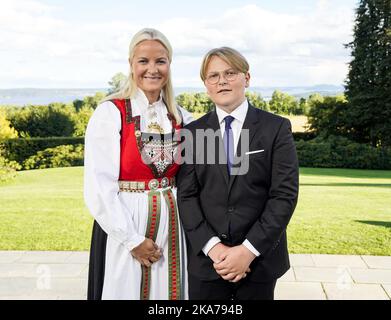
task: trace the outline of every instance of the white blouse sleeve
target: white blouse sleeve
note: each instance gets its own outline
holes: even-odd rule
[[[145,237],[137,233],[134,223],[131,217],[126,215],[119,198],[119,190],[118,181],[120,169],[120,143],[121,117],[119,111],[112,102],[104,102],[97,107],[90,119],[86,130],[85,139],[84,182],[84,196],[85,202],[91,214],[106,233],[121,243],[130,251],[144,241]]]
[[[193,121],[194,121],[194,119],[191,113],[182,107],[180,106],[178,106],[180,110],[180,112],[182,116],[183,125],[185,126],[186,125]]]

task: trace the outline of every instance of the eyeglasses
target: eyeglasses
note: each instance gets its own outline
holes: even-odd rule
[[[213,72],[207,75],[206,79],[205,80],[208,84],[212,85],[218,83],[220,80],[220,75],[223,74],[223,77],[228,81],[235,81],[239,73],[239,72],[232,69],[231,69],[220,72]]]

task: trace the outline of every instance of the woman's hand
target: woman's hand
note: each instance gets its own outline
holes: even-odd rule
[[[159,260],[161,258],[162,254],[161,250],[154,241],[148,238],[146,238],[141,244],[134,248],[131,252],[132,256],[137,260],[144,266],[149,267],[155,262]]]

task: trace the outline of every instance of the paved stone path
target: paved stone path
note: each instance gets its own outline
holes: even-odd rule
[[[356,256],[305,254],[290,254],[292,268],[283,277],[278,280],[275,293],[275,300],[299,299],[304,300],[336,300],[349,299],[356,300],[360,299],[391,300],[391,257],[373,256]],[[87,277],[88,271],[88,252],[48,252],[26,251],[0,251],[0,300],[39,299],[86,300]]]

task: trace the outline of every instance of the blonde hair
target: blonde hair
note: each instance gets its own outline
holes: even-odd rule
[[[131,62],[134,56],[135,49],[137,45],[146,40],[154,40],[160,42],[165,48],[167,51],[170,64],[172,60],[172,48],[168,40],[163,33],[155,29],[149,28],[144,28],[135,34],[132,39],[129,46],[129,62]],[[171,72],[169,72],[168,79],[166,83],[163,87],[163,99],[167,105],[168,111],[175,119],[178,125],[182,122],[181,116],[180,116],[176,105],[172,83],[171,76]],[[137,90],[137,85],[135,80],[130,65],[130,70],[129,75],[123,85],[119,91],[108,96],[103,100],[105,101],[113,99],[130,99],[135,97]]]
[[[200,74],[201,80],[205,82],[207,69],[212,58],[212,57],[216,56],[220,58],[228,64],[237,71],[242,72],[246,74],[249,70],[249,64],[244,56],[236,50],[232,48],[228,47],[219,47],[221,48],[216,48],[209,51],[204,57],[201,65]]]

